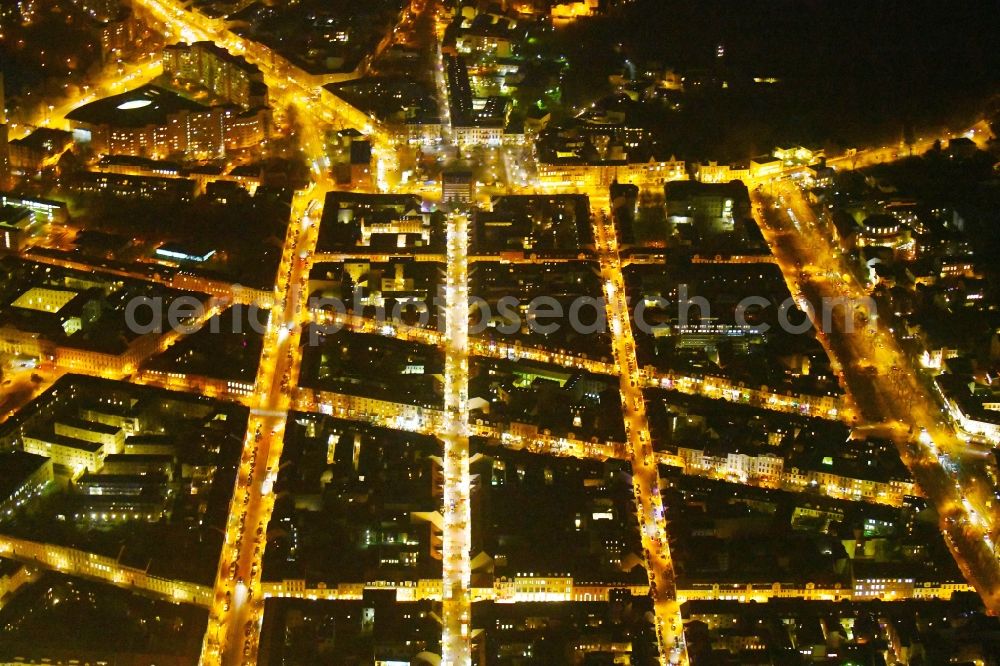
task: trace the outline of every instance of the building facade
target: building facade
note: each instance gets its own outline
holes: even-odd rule
[[[246,109],[267,106],[267,90],[261,70],[241,56],[236,56],[211,42],[201,41],[190,44],[180,43],[166,46],[163,51],[163,72],[177,84],[195,86],[205,89],[218,98]]]

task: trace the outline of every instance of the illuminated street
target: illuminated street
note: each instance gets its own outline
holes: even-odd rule
[[[621,396],[636,505],[656,615],[656,628],[663,663],[688,664],[681,614],[660,489],[660,479],[657,467],[658,459],[653,456],[642,389],[636,380],[638,372],[632,328],[622,273],[616,231],[605,210],[595,214],[596,241],[601,251],[601,265],[612,335],[612,343],[620,374]]]
[[[937,506],[951,546],[964,570],[990,604],[1000,603],[997,591],[1000,571],[988,542],[996,538],[996,525],[982,485],[969,485],[969,479],[986,478],[984,456],[957,437],[954,428],[893,336],[877,318],[872,332],[864,321],[858,321],[859,313],[839,307],[833,309],[833,329],[820,336],[842,366],[848,385],[856,398],[864,396],[866,422],[885,423],[894,429],[901,455],[924,490]],[[785,205],[776,207],[769,198],[758,197],[756,211],[794,293],[814,305],[825,299],[848,299],[848,303],[863,303],[867,295],[843,263],[843,254],[826,240],[816,219],[796,186],[790,183],[780,183],[777,190]],[[938,451],[946,452],[962,461],[958,479],[943,469]],[[967,531],[960,527],[967,524],[974,528]]]
[[[260,568],[266,540],[266,530],[274,500],[271,490],[281,450],[290,393],[301,360],[299,344],[306,305],[302,290],[316,238],[320,199],[302,196],[297,199],[292,222],[289,227],[276,289],[280,306],[272,310],[265,338],[265,353],[258,372],[256,406],[251,414],[226,534],[227,549],[223,551],[202,659],[203,663],[253,663],[262,609],[260,589]]]
[[[31,0],[0,7],[0,582],[0,663],[369,664],[432,666],[508,664],[993,664],[1000,622],[1000,329],[996,327],[1000,166],[1000,69],[982,8],[851,8],[820,0],[797,9],[735,6],[723,22],[703,7],[626,0],[455,4],[438,0],[263,3]],[[577,318],[582,304],[597,312],[593,328]]]
[[[445,369],[445,420],[441,436],[444,446],[443,456],[444,498],[443,517],[443,613],[442,658],[446,664],[471,665],[471,568],[470,564],[471,532],[471,483],[469,466],[468,387],[469,357],[468,325],[469,319],[467,253],[468,238],[467,221],[464,215],[457,213],[449,216],[448,241],[449,258],[446,284]]]

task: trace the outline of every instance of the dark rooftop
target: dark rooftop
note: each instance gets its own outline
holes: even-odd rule
[[[50,432],[30,432],[27,436],[39,439],[45,442],[91,452],[97,452],[103,447],[102,443],[89,441],[57,434]]]
[[[23,481],[49,460],[45,457],[21,451],[13,451],[0,455],[0,499],[7,499],[20,487]]]
[[[204,111],[207,107],[165,89],[152,85],[146,85],[134,90],[98,100],[75,109],[65,116],[70,120],[94,125],[105,124],[112,124],[123,127],[140,127],[153,124],[161,124],[167,121],[168,116],[183,111]]]

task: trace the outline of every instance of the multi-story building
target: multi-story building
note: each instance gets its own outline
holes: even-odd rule
[[[166,161],[160,161],[126,155],[107,155],[100,159],[94,167],[96,171],[108,173],[139,176],[178,177],[181,172],[181,167],[178,163]]]
[[[149,489],[161,488],[166,485],[167,479],[164,475],[152,473],[140,474],[129,474],[111,473],[104,470],[99,474],[87,473],[77,481],[76,488],[81,494],[96,496],[111,496],[126,497],[143,495]]]
[[[750,161],[749,170],[749,174],[751,178],[768,178],[776,176],[780,174],[784,167],[783,163],[780,159],[770,156],[764,156],[755,158]]]
[[[17,173],[30,175],[44,168],[54,166],[65,151],[71,147],[73,142],[71,133],[55,129],[42,127],[35,129],[32,133],[25,137],[11,141],[8,147],[10,168]]]
[[[25,248],[30,236],[31,229],[35,221],[34,216],[31,211],[23,207],[9,206],[0,206],[0,251],[6,251],[19,252]]]
[[[162,159],[172,155],[182,155],[188,158],[209,158],[223,156],[227,151],[265,145],[271,129],[270,110],[266,107],[242,108],[231,103],[218,106],[206,106],[156,86],[148,85],[132,91],[93,102],[76,109],[66,116],[74,129],[89,136],[93,150],[100,154],[130,155]]]
[[[77,290],[55,287],[32,287],[18,296],[11,304],[14,308],[33,310],[50,314],[56,314],[71,301],[75,299],[79,294]]]
[[[442,174],[442,202],[453,202],[470,203],[474,198],[473,175],[471,171],[448,171]]]
[[[732,230],[736,221],[749,218],[751,209],[748,189],[744,184],[737,181],[726,183],[704,183],[693,181],[669,182],[664,187],[666,210],[667,215],[676,222],[690,222],[694,220],[701,220],[717,225],[726,230]]]
[[[372,147],[370,141],[364,140],[355,140],[351,142],[349,167],[351,189],[368,189],[373,186],[372,161]]]
[[[88,422],[96,423],[122,430],[127,437],[136,433],[140,430],[140,419],[135,412],[132,404],[117,404],[104,402],[100,403],[96,402],[79,408],[80,417]]]
[[[467,64],[462,57],[447,57],[446,62],[446,71],[452,122],[455,139],[460,145],[499,145],[503,142],[504,134],[509,109],[504,98],[492,98],[477,101],[473,97]]]
[[[582,17],[586,17],[593,16],[599,8],[600,3],[596,0],[561,0],[551,5],[551,17],[553,21],[558,22],[570,21]]]
[[[43,490],[54,479],[52,460],[46,457],[22,451],[14,451],[0,455],[0,469],[4,470],[0,476],[0,516],[9,516],[25,501]]]
[[[771,452],[765,452],[751,454],[739,451],[727,453],[723,456],[710,454],[702,449],[678,447],[678,455],[685,467],[693,471],[709,472],[723,476],[737,478],[744,481],[750,478],[779,480],[784,470],[784,460],[781,456]]]
[[[201,41],[190,44],[182,43],[166,46],[163,51],[163,72],[177,84],[204,88],[218,98],[246,109],[267,106],[267,87],[264,83],[263,74],[257,66],[250,63],[243,57],[235,55],[209,41]]]
[[[947,373],[936,376],[935,386],[949,412],[964,432],[976,437],[983,438],[995,446],[1000,442],[1000,411],[993,409],[997,402],[992,391],[977,385],[971,377]]]
[[[132,48],[141,30],[140,24],[130,10],[126,8],[121,8],[118,12],[110,16],[100,28],[100,38],[102,55],[106,60],[113,57],[128,53]]]
[[[73,0],[72,4],[76,5],[83,12],[88,14],[98,21],[103,22],[108,22],[118,15],[122,8],[122,4],[121,0]]]
[[[715,161],[708,161],[700,163],[695,166],[695,176],[698,181],[705,183],[727,183],[733,180],[749,180],[750,172],[748,164],[721,164]]]
[[[802,146],[792,146],[788,147],[778,147],[772,152],[773,156],[788,166],[799,165],[808,165],[825,158],[825,152],[823,149],[809,148]]]
[[[125,442],[124,449],[124,454],[131,456],[165,456],[174,457],[176,454],[176,445],[171,437],[163,435],[151,435],[147,434],[128,437]]]
[[[574,581],[570,575],[549,575],[526,573],[510,577],[502,577],[496,580],[495,585],[496,597],[500,600],[514,602],[566,601],[573,598]]]
[[[405,124],[399,126],[395,136],[397,142],[420,145],[434,145],[441,142],[442,138],[442,126],[439,119],[428,119],[417,118],[408,120]]]
[[[54,423],[54,430],[56,434],[81,440],[100,444],[105,447],[105,454],[121,453],[124,447],[125,433],[124,429],[120,427],[76,418],[64,418]]]
[[[40,220],[62,222],[67,221],[69,216],[66,204],[63,202],[8,192],[0,191],[0,205],[26,208],[36,214]]]
[[[147,199],[163,199],[181,202],[189,202],[193,200],[197,188],[195,180],[179,178],[127,175],[112,173],[83,172],[75,181],[72,188],[81,193],[94,194],[106,194],[117,197]]]
[[[86,469],[95,473],[102,467],[105,454],[104,444],[98,442],[94,442],[61,435],[53,432],[33,432],[25,434],[22,438],[22,445],[25,452],[51,458],[52,463],[71,469]]]
[[[611,161],[591,163],[575,161],[550,163],[540,163],[538,167],[538,183],[551,187],[561,187],[585,189],[605,189],[615,182],[634,185],[641,188],[648,188],[660,186],[669,181],[688,179],[684,161],[673,159],[663,161],[651,160],[647,162]]]
[[[102,474],[123,475],[144,475],[149,474],[160,475],[169,482],[173,480],[175,460],[173,455],[140,454],[127,454],[113,454],[106,456],[102,470]]]

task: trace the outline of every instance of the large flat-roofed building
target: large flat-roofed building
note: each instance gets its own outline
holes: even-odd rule
[[[181,165],[175,162],[153,160],[146,158],[128,155],[104,155],[95,166],[96,171],[124,175],[166,177],[179,177],[181,173]]]
[[[54,478],[52,460],[47,457],[21,451],[14,451],[0,455],[0,516],[10,515],[22,503],[45,488]]]
[[[162,476],[169,482],[173,481],[175,458],[171,455],[141,454],[112,454],[105,457],[102,474],[123,475],[140,475],[153,474]]]
[[[192,85],[206,89],[217,97],[245,108],[267,106],[267,90],[261,70],[243,57],[232,54],[211,42],[201,41],[190,44],[180,43],[166,46],[163,51],[163,72],[179,84]]]
[[[26,208],[47,221],[66,222],[69,216],[67,207],[64,202],[46,199],[29,195],[4,191],[0,191],[0,205]]]
[[[24,207],[0,205],[0,250],[18,252],[24,249],[30,236],[31,229],[35,221],[32,211]]]
[[[178,263],[192,265],[202,264],[210,260],[216,253],[215,248],[204,247],[197,244],[185,244],[173,242],[168,242],[159,246],[154,252],[156,258]]]
[[[167,509],[168,497],[165,493],[150,492],[137,495],[97,495],[79,494],[74,497],[75,510],[73,515],[74,519],[83,523],[99,524],[118,523],[134,521],[156,522],[169,517],[170,513]]]
[[[10,304],[14,307],[52,314],[56,314],[78,295],[80,291],[54,287],[32,287],[20,295]]]
[[[165,435],[147,435],[137,435],[128,437],[125,442],[124,451],[124,455],[157,455],[172,456],[176,455],[176,445],[172,437]]]
[[[165,486],[168,478],[161,474],[129,474],[107,473],[103,472],[99,474],[87,473],[77,481],[77,491],[87,495],[137,496],[152,488],[159,488]]]
[[[131,175],[103,172],[82,172],[70,183],[70,188],[85,194],[107,194],[115,197],[128,198],[166,200],[177,202],[192,202],[197,190],[197,182],[191,179],[153,176]]]
[[[772,177],[778,175],[781,171],[783,167],[783,162],[775,157],[766,155],[754,158],[750,162],[750,176],[753,178],[759,178]]]
[[[675,221],[684,222],[699,221],[731,230],[736,220],[746,219],[752,216],[748,189],[741,181],[734,181],[723,183],[707,183],[695,181],[669,181],[664,186],[665,203],[667,216]]]
[[[230,150],[259,145],[265,142],[270,132],[270,110],[265,107],[256,107],[248,110],[234,104],[206,106],[168,90],[150,84],[137,89],[96,101],[73,110],[66,116],[75,130],[89,132],[92,148],[99,154],[133,155],[161,159],[171,155],[183,155],[190,158],[217,157]]]
[[[58,311],[54,312],[54,317],[35,318],[42,327],[46,326],[45,322],[48,321],[50,326],[57,323],[65,335],[70,336],[85,328],[90,330],[92,325],[100,318],[100,312],[104,298],[103,293],[99,288],[89,287],[78,291],[47,288],[46,291],[55,292],[56,305],[60,305]],[[76,294],[62,306],[62,302],[70,293]]]

